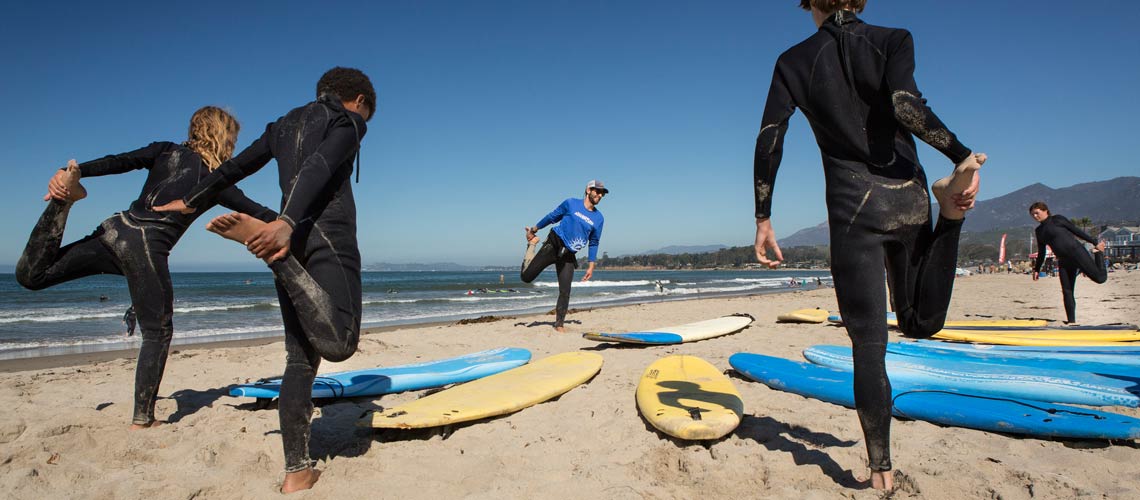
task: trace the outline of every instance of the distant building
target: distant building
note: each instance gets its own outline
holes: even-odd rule
[[[1106,242],[1106,256],[1115,260],[1121,260],[1136,261],[1140,256],[1140,226],[1106,226],[1100,233],[1098,237]]]

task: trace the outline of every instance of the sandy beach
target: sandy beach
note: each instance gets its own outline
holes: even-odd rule
[[[419,398],[427,391],[319,403],[313,419],[312,453],[324,473],[316,487],[293,498],[878,498],[883,495],[860,484],[867,474],[864,444],[855,411],[771,389],[739,377],[732,380],[744,397],[746,417],[738,429],[722,440],[704,444],[676,441],[655,431],[638,414],[633,395],[640,374],[654,359],[671,354],[697,355],[726,371],[730,354],[747,351],[801,360],[800,350],[817,343],[847,344],[845,329],[827,325],[776,324],[778,313],[806,307],[837,308],[833,289],[626,306],[570,314],[567,335],[550,329],[551,316],[526,316],[485,323],[392,328],[363,335],[358,353],[347,362],[322,364],[322,373],[433,360],[506,345],[530,349],[535,359],[574,350],[598,351],[604,358],[603,370],[591,381],[554,400],[506,416],[430,431],[367,431],[354,426],[364,412]],[[283,466],[276,407],[257,411],[251,401],[227,396],[229,386],[280,374],[284,367],[284,345],[278,341],[176,347],[168,363],[156,414],[170,424],[142,432],[128,432],[135,360],[114,355],[54,361],[55,366],[1,362],[0,405],[0,498],[277,498]],[[1140,498],[1136,442],[1062,441],[1032,439],[895,419],[892,440],[898,498]],[[1056,277],[1033,282],[1027,276],[998,274],[958,279],[950,319],[1037,317],[1059,321],[1064,315]],[[758,319],[750,328],[729,336],[688,344],[658,347],[610,347],[580,338],[585,331],[628,331],[690,322],[733,313],[749,313]],[[1084,323],[1139,322],[1140,272],[1117,271],[1101,286],[1082,278],[1077,285],[1078,318]],[[1137,409],[1111,408],[1138,417]]]

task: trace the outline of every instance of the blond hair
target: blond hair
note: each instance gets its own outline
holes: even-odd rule
[[[229,112],[214,106],[204,106],[196,111],[191,117],[188,134],[188,139],[184,144],[189,148],[199,154],[203,162],[211,171],[232,156],[240,128],[238,121]]]

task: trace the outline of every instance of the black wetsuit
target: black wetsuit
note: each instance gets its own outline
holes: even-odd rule
[[[39,290],[61,283],[96,274],[119,274],[126,278],[142,337],[136,372],[135,402],[133,423],[146,425],[153,422],[156,396],[162,377],[172,335],[173,294],[168,266],[169,253],[183,234],[201,213],[214,205],[203,206],[196,214],[157,213],[150,210],[151,206],[164,204],[180,198],[209,173],[198,154],[183,145],[166,142],[155,142],[141,149],[80,164],[81,177],[90,177],[122,173],[138,169],[150,169],[141,193],[126,212],[117,213],[103,222],[91,235],[60,248],[66,222],[72,204],[53,200],[49,202],[31,235],[15,271],[18,282],[28,289]],[[248,214],[263,220],[272,220],[277,216],[272,210],[250,200],[236,187],[220,193],[215,201],[230,209]]]
[[[1072,224],[1070,220],[1061,215],[1052,215],[1036,226],[1035,233],[1038,244],[1038,252],[1034,267],[1034,274],[1039,272],[1044,262],[1046,244],[1051,248],[1058,262],[1058,273],[1062,288],[1064,305],[1068,323],[1075,323],[1075,307],[1074,288],[1078,271],[1082,272],[1096,283],[1101,284],[1107,280],[1107,268],[1102,252],[1095,252],[1091,255],[1076,238],[1082,239],[1096,246],[1097,241],[1086,233]]]
[[[568,309],[574,272],[578,265],[575,252],[566,247],[561,238],[553,230],[549,232],[546,240],[537,251],[529,245],[520,269],[520,279],[525,283],[531,283],[551,264],[555,265],[559,293],[556,301],[554,326],[559,328],[563,326]]]
[[[890,470],[889,436],[891,391],[884,364],[887,335],[884,266],[900,328],[909,336],[929,337],[943,326],[952,290],[961,222],[941,218],[932,232],[927,178],[919,162],[912,133],[937,149],[956,164],[967,159],[971,151],[960,143],[925,104],[914,80],[914,50],[908,31],[867,25],[850,12],[839,11],[828,18],[814,35],[783,53],[777,61],[756,145],[754,180],[757,218],[770,216],[773,185],[782,154],[782,145],[789,118],[798,107],[809,120],[821,152],[825,175],[833,277],[839,306],[853,344],[856,406],[866,439],[871,469]]]
[[[282,197],[280,218],[293,226],[289,256],[270,265],[275,276],[286,336],[287,364],[283,378],[279,406],[279,414],[287,472],[296,472],[312,466],[308,447],[312,412],[311,389],[321,357],[335,362],[349,358],[357,349],[361,315],[361,262],[356,236],[356,209],[350,182],[352,163],[367,128],[361,116],[345,109],[335,96],[322,96],[318,100],[292,110],[288,114],[267,126],[265,133],[245,150],[218,168],[183,199],[189,207],[201,206],[228,187],[263,167],[272,159],[277,160]]]

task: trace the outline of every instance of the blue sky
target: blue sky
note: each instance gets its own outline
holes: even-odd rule
[[[9,215],[0,220],[0,263],[15,263],[40,210],[47,180],[69,157],[83,161],[164,140],[183,141],[190,113],[206,103],[230,108],[244,125],[239,148],[253,140],[268,121],[312,99],[316,78],[334,64],[358,67],[370,75],[379,93],[379,111],[363,144],[361,183],[353,185],[358,203],[360,243],[365,263],[449,261],[467,264],[514,264],[522,252],[521,227],[535,222],[567,196],[580,196],[587,180],[600,177],[613,191],[600,206],[607,218],[601,249],[615,256],[679,244],[747,244],[753,237],[750,161],[775,57],[816,30],[795,0],[655,1],[519,1],[275,2],[124,3],[110,8],[98,2],[6,3],[0,16],[2,120],[0,124],[0,210]],[[910,28],[917,44],[917,81],[933,108],[967,145],[992,157],[983,171],[983,200],[1038,181],[1054,187],[1136,174],[1134,123],[1140,107],[1133,91],[1140,87],[1140,42],[1126,16],[1113,13],[1113,2],[1035,2],[1033,11],[1017,7],[1022,2],[873,0],[862,17],[870,23]],[[799,113],[792,121],[774,197],[774,226],[781,237],[825,220],[824,189],[818,151],[807,123]],[[87,235],[103,218],[126,207],[138,194],[145,172],[84,180],[91,195],[72,212],[65,242]],[[260,268],[242,248],[204,231],[202,219],[174,250],[171,261],[174,270]],[[246,193],[272,207],[280,203],[272,164],[240,185]],[[949,162],[925,145],[921,157],[933,180],[949,170]]]

